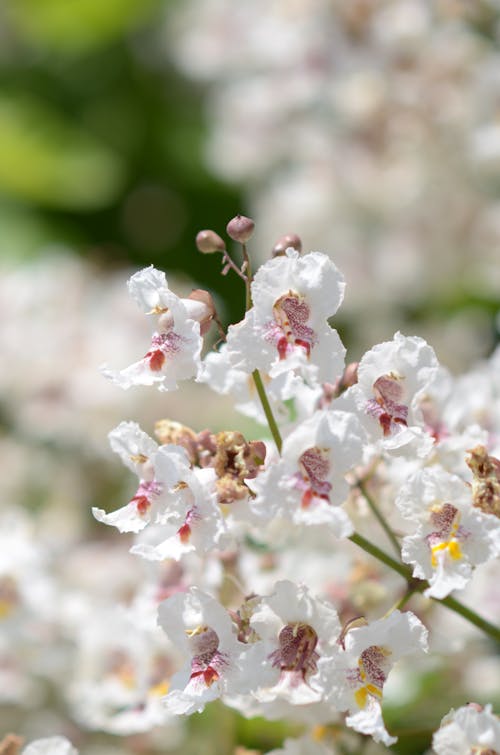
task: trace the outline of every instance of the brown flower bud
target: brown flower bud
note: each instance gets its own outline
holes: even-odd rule
[[[302,242],[300,237],[296,234],[286,234],[279,238],[275,244],[272,250],[272,257],[283,256],[285,253],[287,248],[293,248],[300,253],[302,250]]]
[[[202,336],[208,331],[213,320],[216,315],[215,305],[211,295],[208,291],[200,289],[193,289],[191,293],[188,297],[188,299],[199,302],[205,305],[206,311],[201,320],[199,320],[200,324],[200,332]]]
[[[216,233],[212,230],[207,229],[199,231],[196,237],[196,245],[199,251],[206,254],[220,252],[224,252],[226,248],[224,240]]]
[[[236,215],[227,225],[226,230],[231,239],[242,244],[246,243],[249,240],[253,233],[255,225],[254,221],[247,217],[240,215]]]

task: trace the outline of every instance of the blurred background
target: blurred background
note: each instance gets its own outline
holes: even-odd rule
[[[130,482],[107,448],[106,435],[121,419],[136,419],[150,432],[154,420],[166,415],[200,429],[225,429],[232,421],[227,404],[214,398],[208,404],[196,387],[162,398],[143,389],[126,394],[107,384],[97,371],[103,361],[120,368],[142,355],[150,328],[127,298],[125,281],[133,270],[151,263],[164,270],[178,292],[198,286],[214,291],[224,323],[237,320],[245,307],[239,280],[221,277],[219,260],[196,252],[193,238],[201,227],[223,232],[228,219],[240,211],[257,221],[250,253],[264,262],[277,238],[292,231],[302,237],[304,249],[328,252],[347,278],[346,302],[335,322],[353,360],[396,330],[428,338],[442,362],[458,374],[491,353],[500,334],[500,2],[487,0],[181,0],[0,0],[0,420],[0,452],[7,471],[0,481],[4,511],[1,527],[7,542],[14,515],[47,550],[56,583],[67,557],[108,537],[89,518],[90,505],[109,507],[128,493]],[[16,666],[8,642],[0,650],[0,668],[10,673],[1,693],[3,728],[25,727],[27,735],[49,733],[46,691],[26,697],[25,668]],[[35,610],[33,633],[38,631],[40,618]],[[48,675],[39,670],[43,690]],[[66,714],[53,714],[55,726]],[[142,742],[129,745],[145,752]]]

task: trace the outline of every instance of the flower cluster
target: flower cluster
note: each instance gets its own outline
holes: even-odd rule
[[[90,721],[104,721],[103,706],[112,706],[111,731],[124,731],[203,710],[208,703],[218,698],[244,715],[300,721],[305,727],[349,728],[388,747],[396,741],[384,724],[382,709],[386,681],[401,658],[428,650],[428,629],[414,612],[401,610],[414,593],[440,600],[469,585],[476,567],[500,556],[499,477],[498,352],[483,371],[488,389],[471,395],[440,366],[433,350],[422,338],[400,334],[370,349],[357,364],[344,365],[345,349],[331,322],[344,296],[344,279],[328,256],[319,252],[304,254],[288,246],[251,276],[244,235],[244,264],[239,268],[219,242],[210,251],[221,252],[227,269],[232,266],[245,281],[248,307],[243,321],[230,326],[219,350],[202,355],[203,338],[217,314],[207,291],[182,300],[169,289],[165,275],[151,267],[132,276],[129,292],[146,314],[155,318],[153,338],[140,361],[115,373],[106,368],[104,374],[120,386],[155,385],[163,391],[176,389],[179,380],[193,378],[219,392],[233,395],[242,411],[259,422],[267,420],[272,437],[249,441],[238,430],[197,431],[165,418],[155,424],[156,441],[132,421],[123,422],[109,434],[112,448],[138,480],[127,503],[110,512],[94,507],[96,519],[134,537],[130,551],[156,568],[172,564],[167,591],[139,600],[125,613],[109,616],[114,662],[108,668],[109,680],[95,696],[95,680],[81,681],[76,698]],[[385,599],[361,600],[362,616],[349,590],[341,587],[352,580],[353,543],[381,559],[406,580],[406,589],[385,587],[384,598],[397,597],[397,605],[380,612]],[[146,604],[148,617],[158,605],[158,623],[169,641],[165,649],[152,652],[151,624],[144,625],[144,638],[127,639],[126,627]],[[334,752],[327,741],[306,740],[302,744],[286,743],[284,752]],[[372,542],[374,520],[397,557],[389,556]],[[331,576],[337,553],[345,571],[325,580],[318,565],[325,558]],[[81,651],[103,654],[103,641],[94,642],[88,633]],[[208,230],[198,243],[207,252]],[[142,653],[152,661],[137,665]],[[497,631],[474,614],[489,632]],[[438,753],[442,737],[434,735]]]

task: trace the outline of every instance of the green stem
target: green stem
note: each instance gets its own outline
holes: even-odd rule
[[[408,587],[408,588],[401,598],[388,610],[384,616],[384,618],[389,616],[393,611],[397,610],[401,610],[415,593],[419,591],[417,587]]]
[[[412,579],[412,574],[410,569],[394,559],[361,535],[354,533],[349,539],[354,543],[398,573],[408,582]]]
[[[490,636],[495,640],[500,643],[500,628],[492,624],[478,615],[472,610],[468,608],[451,596],[440,599],[432,598],[437,602],[438,602],[457,613]]]
[[[255,369],[252,374],[252,375],[257,391],[263,409],[272,435],[279,453],[281,453],[282,444],[282,440],[280,432],[272,411],[259,370]]]
[[[399,543],[394,533],[372,497],[367,490],[363,481],[358,481],[357,486],[362,494],[375,517],[383,529],[397,553],[399,558],[401,552]]]
[[[413,589],[414,592],[419,592],[427,586],[427,582],[422,582],[415,588],[410,569],[397,561],[359,534],[354,533],[349,539],[368,553],[382,562],[402,576],[408,583],[409,589]],[[490,637],[500,643],[500,628],[492,624],[478,615],[473,610],[468,608],[451,596],[441,599],[433,598],[434,601],[444,606],[458,614],[480,629]]]

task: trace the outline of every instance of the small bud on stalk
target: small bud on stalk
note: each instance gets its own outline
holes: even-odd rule
[[[236,215],[227,225],[226,230],[231,239],[239,243],[244,244],[250,239],[253,233],[255,225],[254,221],[247,217],[240,215]]]
[[[201,253],[207,254],[219,252],[224,252],[226,248],[224,240],[216,233],[212,230],[200,230],[196,237],[196,246]]]
[[[272,250],[272,257],[283,256],[285,253],[287,248],[293,248],[300,253],[302,250],[302,242],[300,237],[296,234],[286,234],[279,238],[275,244]]]

